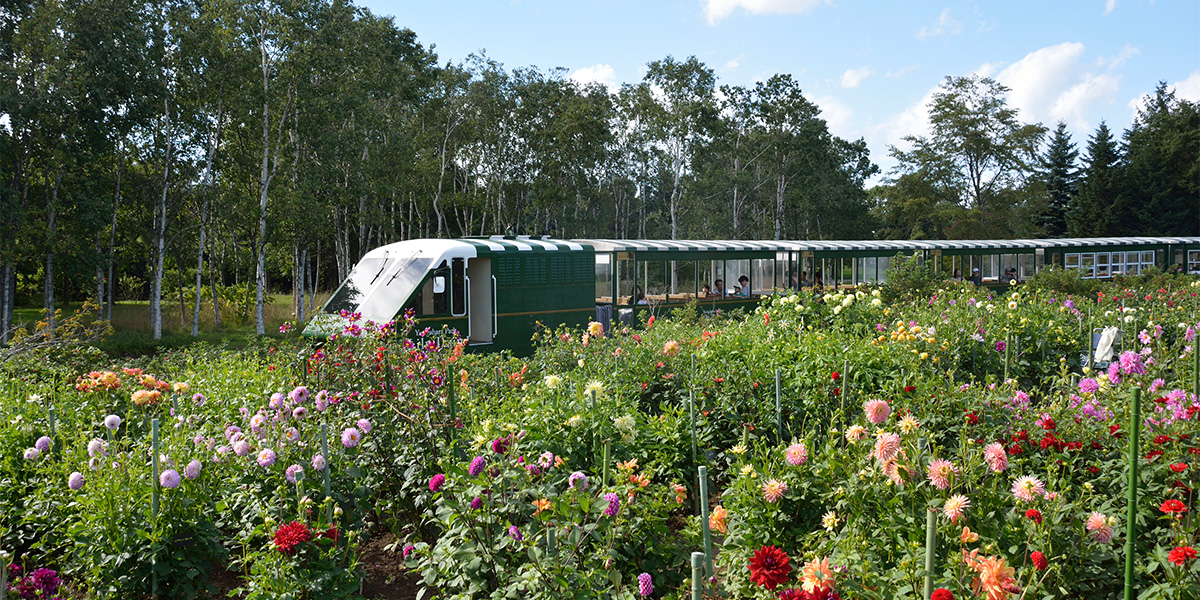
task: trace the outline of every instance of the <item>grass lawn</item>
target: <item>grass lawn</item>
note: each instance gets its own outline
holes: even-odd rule
[[[229,344],[237,346],[256,335],[252,313],[248,318],[240,317],[223,306],[221,313],[222,321],[220,329],[216,327],[211,303],[202,304],[200,318],[200,336],[191,336],[192,306],[187,304],[181,312],[179,303],[167,300],[162,305],[162,339],[153,340],[148,301],[122,301],[114,304],[111,323],[115,334],[97,345],[111,355],[131,356],[149,354],[163,348],[179,348],[198,341]],[[293,319],[290,294],[273,294],[271,302],[264,306],[264,327],[267,335],[277,334],[282,323]],[[14,309],[14,320],[19,323],[32,324],[42,318],[42,308],[34,306],[22,306]],[[80,302],[58,305],[64,315],[80,308]],[[323,294],[316,299],[319,307],[329,295]]]

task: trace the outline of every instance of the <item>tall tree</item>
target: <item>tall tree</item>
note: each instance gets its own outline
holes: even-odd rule
[[[1111,235],[1115,229],[1114,208],[1117,204],[1121,191],[1121,180],[1120,151],[1106,123],[1102,121],[1094,134],[1090,137],[1086,155],[1083,159],[1084,167],[1076,203],[1067,215],[1068,231],[1072,237],[1094,237]]]
[[[656,118],[655,136],[665,160],[670,178],[671,187],[668,203],[671,239],[678,239],[680,214],[683,210],[682,194],[684,187],[683,179],[689,172],[690,165],[698,148],[702,145],[711,133],[716,117],[714,93],[715,79],[713,71],[693,56],[681,62],[669,56],[664,59],[650,63],[644,80],[661,95],[660,102],[661,108]]]
[[[1124,135],[1125,154],[1124,191],[1116,209],[1120,225],[1115,231],[1126,235],[1188,236],[1200,234],[1200,104],[1177,98],[1175,91],[1160,83],[1139,109],[1137,118]]]
[[[945,197],[972,211],[971,222],[962,224],[961,235],[972,237],[1003,237],[1027,233],[1024,219],[1027,206],[1021,190],[1035,171],[1038,147],[1046,129],[1039,124],[1023,124],[1018,119],[1017,110],[1008,106],[1006,96],[1008,88],[985,76],[946,77],[933,97],[929,112],[931,136],[908,136],[903,139],[913,147],[909,151],[891,147],[891,154],[898,162],[896,176],[917,175],[943,191]]]
[[[1067,213],[1078,190],[1076,161],[1078,153],[1064,122],[1058,121],[1045,154],[1042,158],[1042,177],[1046,195],[1046,207],[1035,217],[1035,224],[1041,228],[1043,236],[1054,238],[1068,235]]]

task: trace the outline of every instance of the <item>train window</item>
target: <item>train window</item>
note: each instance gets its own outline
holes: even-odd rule
[[[696,293],[698,289],[697,280],[697,261],[672,261],[673,277],[673,285],[669,300],[675,302],[685,302],[691,299]]]
[[[1188,262],[1187,269],[1190,274],[1200,274],[1200,250],[1188,250]]]
[[[1126,264],[1125,269],[1125,273],[1128,275],[1137,275],[1141,273],[1140,252],[1133,251],[1125,253]]]
[[[612,253],[596,253],[594,262],[595,266],[594,276],[595,280],[595,299],[597,303],[612,303],[613,290]]]
[[[638,264],[631,253],[618,253],[617,272],[617,302],[620,304],[630,304],[629,300],[634,293],[635,281],[637,281],[637,268]]]
[[[1070,269],[1076,269],[1080,267],[1080,255],[1076,253],[1069,253],[1065,255],[1065,260],[1064,267]]]
[[[754,294],[772,294],[775,280],[775,259],[753,259],[751,262],[751,288]]]
[[[1173,264],[1175,265],[1184,266],[1183,250],[1179,249],[1175,249],[1174,258]]]
[[[1110,276],[1109,267],[1109,263],[1110,253],[1104,252],[1096,253],[1095,264],[1095,277],[1105,278]]]
[[[667,292],[670,288],[668,261],[648,261],[641,264],[642,274],[642,289],[648,302],[658,302],[665,301]]]
[[[1017,256],[1018,262],[1018,279],[1027,279],[1035,274],[1035,255],[1031,254],[1022,254]]]
[[[887,276],[887,271],[890,267],[890,263],[891,257],[877,257],[877,268],[876,270],[879,283],[883,283],[886,282]]]
[[[1093,278],[1095,275],[1095,253],[1082,253],[1080,256],[1080,268],[1083,269],[1082,278]]]
[[[713,270],[713,265],[715,261],[707,260],[702,261],[697,261],[697,277],[698,285],[702,288],[705,284],[709,285],[710,294],[715,294],[715,278]]]
[[[739,260],[725,260],[726,275],[725,280],[725,287],[731,294],[741,286],[739,282],[740,277],[745,276],[749,278],[753,277],[751,273],[751,262],[748,258]]]
[[[981,257],[982,261],[981,273],[983,281],[998,281],[1000,273],[999,268],[999,255],[986,255]]]
[[[999,273],[1006,273],[1010,269],[1016,269],[1016,254],[1004,254],[1000,256],[1000,268]]]
[[[1124,274],[1125,254],[1124,252],[1112,252],[1111,257],[1110,271],[1114,277],[1116,276]]]

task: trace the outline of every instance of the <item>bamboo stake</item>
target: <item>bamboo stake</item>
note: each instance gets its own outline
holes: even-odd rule
[[[708,487],[707,476],[707,470],[705,466],[700,466],[698,470],[700,485],[701,519],[704,547],[705,550],[703,556],[706,557],[706,571],[709,576],[713,574],[712,559],[712,547],[711,534],[709,522]]]
[[[774,377],[775,391],[775,407],[777,422],[777,442],[782,445],[784,438],[784,423],[781,405],[781,379],[779,369],[775,369]]]
[[[936,543],[936,523],[937,513],[927,508],[926,531],[925,558],[925,572],[923,596],[925,600],[930,600],[933,591],[934,579],[934,571]]]
[[[694,551],[691,555],[692,578],[691,587],[691,600],[702,600],[703,596],[703,576],[704,553]]]
[[[1135,538],[1137,530],[1136,524],[1139,447],[1141,389],[1134,387],[1133,393],[1130,420],[1129,466],[1127,520],[1127,531],[1125,565],[1125,577],[1124,596],[1125,600],[1131,600],[1135,599],[1134,586]]]

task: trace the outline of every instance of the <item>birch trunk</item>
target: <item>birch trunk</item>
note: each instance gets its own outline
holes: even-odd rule
[[[197,263],[195,283],[195,298],[193,310],[192,337],[197,337],[199,333],[199,322],[202,297],[202,278],[207,229],[210,206],[210,194],[213,181],[213,165],[220,138],[223,116],[223,106],[219,101],[215,131],[208,145],[206,159],[202,209],[197,256]],[[214,291],[214,302],[216,296]]]
[[[153,282],[150,300],[150,316],[152,323],[154,339],[162,339],[162,285],[163,281],[166,243],[165,235],[167,218],[167,202],[172,155],[172,123],[170,115],[170,101],[168,97],[164,102],[165,153],[161,193],[155,210],[154,233],[154,242],[155,262],[153,272]]]
[[[124,148],[123,140],[118,146],[118,161],[116,175],[113,210],[111,224],[107,268],[107,283],[108,291],[104,311],[105,319],[111,321],[116,288],[115,275],[115,242],[118,212],[121,200],[121,185],[124,166]]]
[[[55,270],[55,247],[57,228],[57,209],[59,188],[61,184],[62,175],[61,170],[56,173],[52,190],[48,197],[47,213],[48,213],[44,287],[44,307],[50,327],[55,327],[55,284],[54,280]]]

